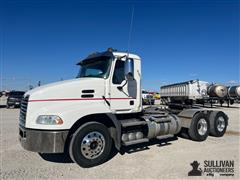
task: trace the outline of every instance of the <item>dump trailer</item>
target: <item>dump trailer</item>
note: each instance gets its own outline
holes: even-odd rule
[[[152,107],[144,109],[142,105],[141,78],[141,58],[137,55],[124,52],[119,52],[108,49],[106,52],[96,53],[90,55],[78,63],[80,67],[80,71],[76,79],[63,81],[41,86],[26,92],[22,101],[19,120],[19,139],[21,144],[24,149],[40,153],[69,153],[72,160],[82,167],[92,167],[104,163],[111,155],[113,150],[116,149],[120,152],[126,147],[142,143],[147,143],[155,139],[166,140],[179,134],[183,128],[188,132],[190,138],[195,141],[204,141],[209,135],[220,137],[224,135],[228,124],[228,118],[226,114],[220,111],[212,111],[201,109],[188,109],[175,113],[168,110],[157,107]]]
[[[202,100],[203,98],[207,98],[208,96],[207,92],[208,82],[196,80],[191,80],[189,81],[183,82],[162,86],[160,92],[161,97],[163,101],[166,101],[174,103],[183,103],[188,104],[190,105],[199,100]]]
[[[174,105],[172,104],[181,105],[187,105],[200,104],[211,103],[211,107],[214,101],[220,102],[220,103],[226,99],[228,94],[228,90],[226,86],[218,84],[211,84],[205,81],[195,80],[189,80],[191,81],[182,82],[168,85],[162,86],[160,91],[161,97],[163,101],[164,102],[169,105],[169,104]]]

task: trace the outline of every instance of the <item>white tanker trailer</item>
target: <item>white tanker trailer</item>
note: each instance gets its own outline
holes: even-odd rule
[[[240,86],[231,86],[229,87],[228,88],[228,96],[231,98],[235,98],[240,99]]]
[[[240,98],[240,86],[230,86],[228,87],[227,88],[227,96],[225,96],[225,98],[220,100],[220,103],[223,104],[225,100],[226,103],[227,101],[228,107],[231,103],[231,105],[235,103],[235,102],[239,102]]]
[[[212,84],[207,87],[207,92],[208,96],[214,98],[214,97],[217,98],[223,98],[227,96],[228,92],[228,91],[227,87],[219,84]]]

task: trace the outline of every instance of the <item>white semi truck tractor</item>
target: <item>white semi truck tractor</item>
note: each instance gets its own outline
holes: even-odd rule
[[[157,107],[152,107],[144,109],[142,105],[141,84],[141,58],[136,55],[124,52],[119,52],[109,49],[105,52],[92,54],[78,63],[80,67],[80,71],[76,79],[62,81],[38,87],[27,92],[25,94],[21,104],[19,123],[19,137],[22,147],[27,150],[42,153],[63,153],[68,152],[72,160],[82,167],[92,167],[103,163],[107,161],[112,151],[116,149],[121,152],[122,148],[136,144],[145,143],[155,139],[167,139],[177,136],[183,129],[186,130],[190,138],[195,141],[203,141],[210,135],[220,137],[224,135],[228,124],[228,118],[226,114],[220,111],[211,111],[203,109],[188,109],[173,113],[170,109],[161,109]]]

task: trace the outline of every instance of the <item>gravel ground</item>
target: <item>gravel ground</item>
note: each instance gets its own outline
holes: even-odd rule
[[[106,163],[96,167],[87,169],[82,168],[75,164],[64,159],[62,155],[55,155],[44,157],[42,157],[37,153],[25,151],[20,145],[18,139],[18,121],[19,109],[5,109],[4,107],[0,108],[0,116],[1,128],[0,145],[1,168],[0,174],[1,179],[190,179],[187,175],[191,168],[190,163],[196,160],[200,163],[201,168],[204,169],[204,160],[234,160],[234,177],[224,177],[219,179],[239,179],[239,170],[240,130],[239,125],[240,105],[234,105],[229,108],[214,108],[216,109],[220,109],[229,115],[229,126],[227,132],[224,137],[219,138],[209,137],[205,142],[195,142],[185,139],[179,137],[177,141],[172,141],[165,145],[153,144],[140,151],[131,153],[126,153],[123,155],[118,154]],[[204,174],[204,176],[197,179],[212,179]],[[215,176],[214,180],[220,177],[219,176]]]

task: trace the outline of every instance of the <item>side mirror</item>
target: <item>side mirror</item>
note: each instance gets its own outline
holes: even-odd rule
[[[134,64],[133,59],[126,59],[125,62],[125,68],[124,66],[126,80],[133,80],[134,78]]]

